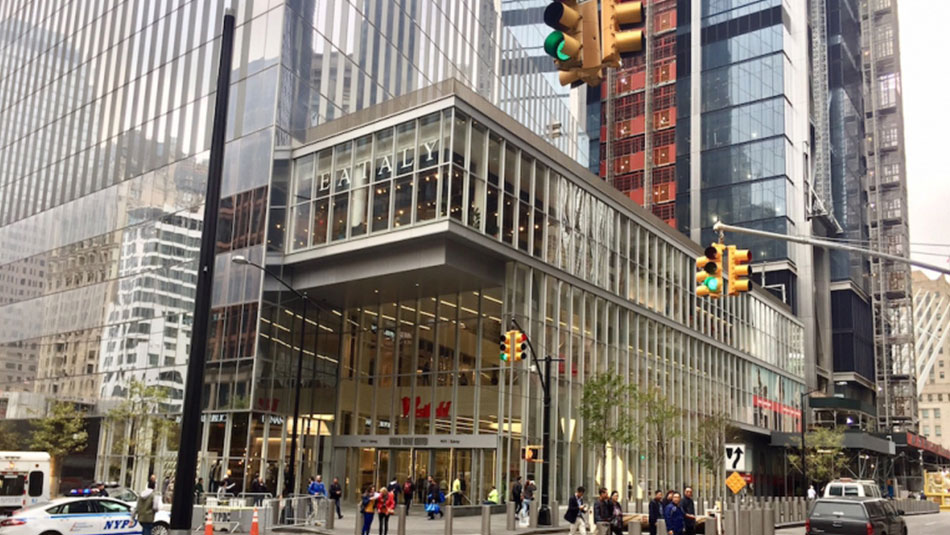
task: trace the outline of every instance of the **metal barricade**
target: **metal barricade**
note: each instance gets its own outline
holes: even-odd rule
[[[330,514],[332,501],[324,497],[317,497],[309,495],[292,495],[278,500],[280,513],[277,522],[282,525],[303,526],[326,526],[326,518]]]

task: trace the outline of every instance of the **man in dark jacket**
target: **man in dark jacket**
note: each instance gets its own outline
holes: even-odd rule
[[[522,506],[522,484],[521,482],[522,478],[518,476],[512,486],[511,493],[511,499],[516,503],[515,514],[517,515],[519,514]]]
[[[662,501],[663,495],[662,491],[658,490],[655,491],[654,498],[649,503],[648,529],[650,535],[657,535],[657,526],[656,524],[659,519],[663,517]]]
[[[683,510],[685,517],[685,535],[696,535],[696,516],[695,505],[692,498],[693,494],[693,489],[690,487],[686,487],[684,491],[684,495],[681,501],[681,509]]]
[[[666,524],[667,535],[683,535],[685,528],[685,515],[680,506],[682,496],[678,493],[674,493],[672,500],[666,507],[664,511],[664,516]]]
[[[576,489],[575,494],[569,499],[567,511],[564,518],[571,526],[570,531],[571,535],[575,535],[579,531],[582,533],[587,533],[587,525],[585,516],[586,512],[586,505],[583,500],[585,492],[585,488],[581,486]]]
[[[329,488],[329,498],[333,500],[335,505],[337,515],[339,519],[343,518],[341,511],[341,507],[340,503],[342,495],[342,488],[338,478],[334,478]]]
[[[609,498],[609,495],[607,489],[602,487],[598,490],[599,498],[594,507],[594,519],[595,523],[605,522],[609,522],[613,515],[613,508]]]
[[[407,477],[402,489],[405,507],[406,507],[406,514],[408,514],[409,510],[415,490],[415,486],[412,481],[412,477]]]

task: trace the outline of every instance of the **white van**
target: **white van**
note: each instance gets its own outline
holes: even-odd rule
[[[840,497],[872,497],[881,498],[882,496],[880,489],[875,481],[871,480],[856,480],[849,478],[843,478],[831,481],[824,489],[823,498]]]
[[[48,502],[50,498],[51,474],[50,454],[43,452],[0,452],[0,515],[7,515],[21,508],[40,503]]]

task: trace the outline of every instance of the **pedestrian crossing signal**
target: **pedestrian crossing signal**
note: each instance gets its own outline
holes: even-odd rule
[[[699,285],[696,288],[696,294],[701,297],[710,296],[714,298],[720,297],[722,293],[723,280],[722,275],[722,252],[724,247],[722,244],[714,243],[705,249],[703,256],[697,257],[696,264],[699,271],[696,275],[696,281]]]
[[[522,458],[527,462],[542,462],[542,446],[533,446],[529,445],[522,448]]]

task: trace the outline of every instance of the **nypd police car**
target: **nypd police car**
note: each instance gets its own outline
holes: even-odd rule
[[[134,505],[114,499],[98,497],[71,497],[58,499],[18,510],[10,517],[0,520],[0,535],[137,535],[142,533],[142,528],[133,517]],[[153,528],[153,535],[167,535],[170,518],[168,511],[157,511]]]

